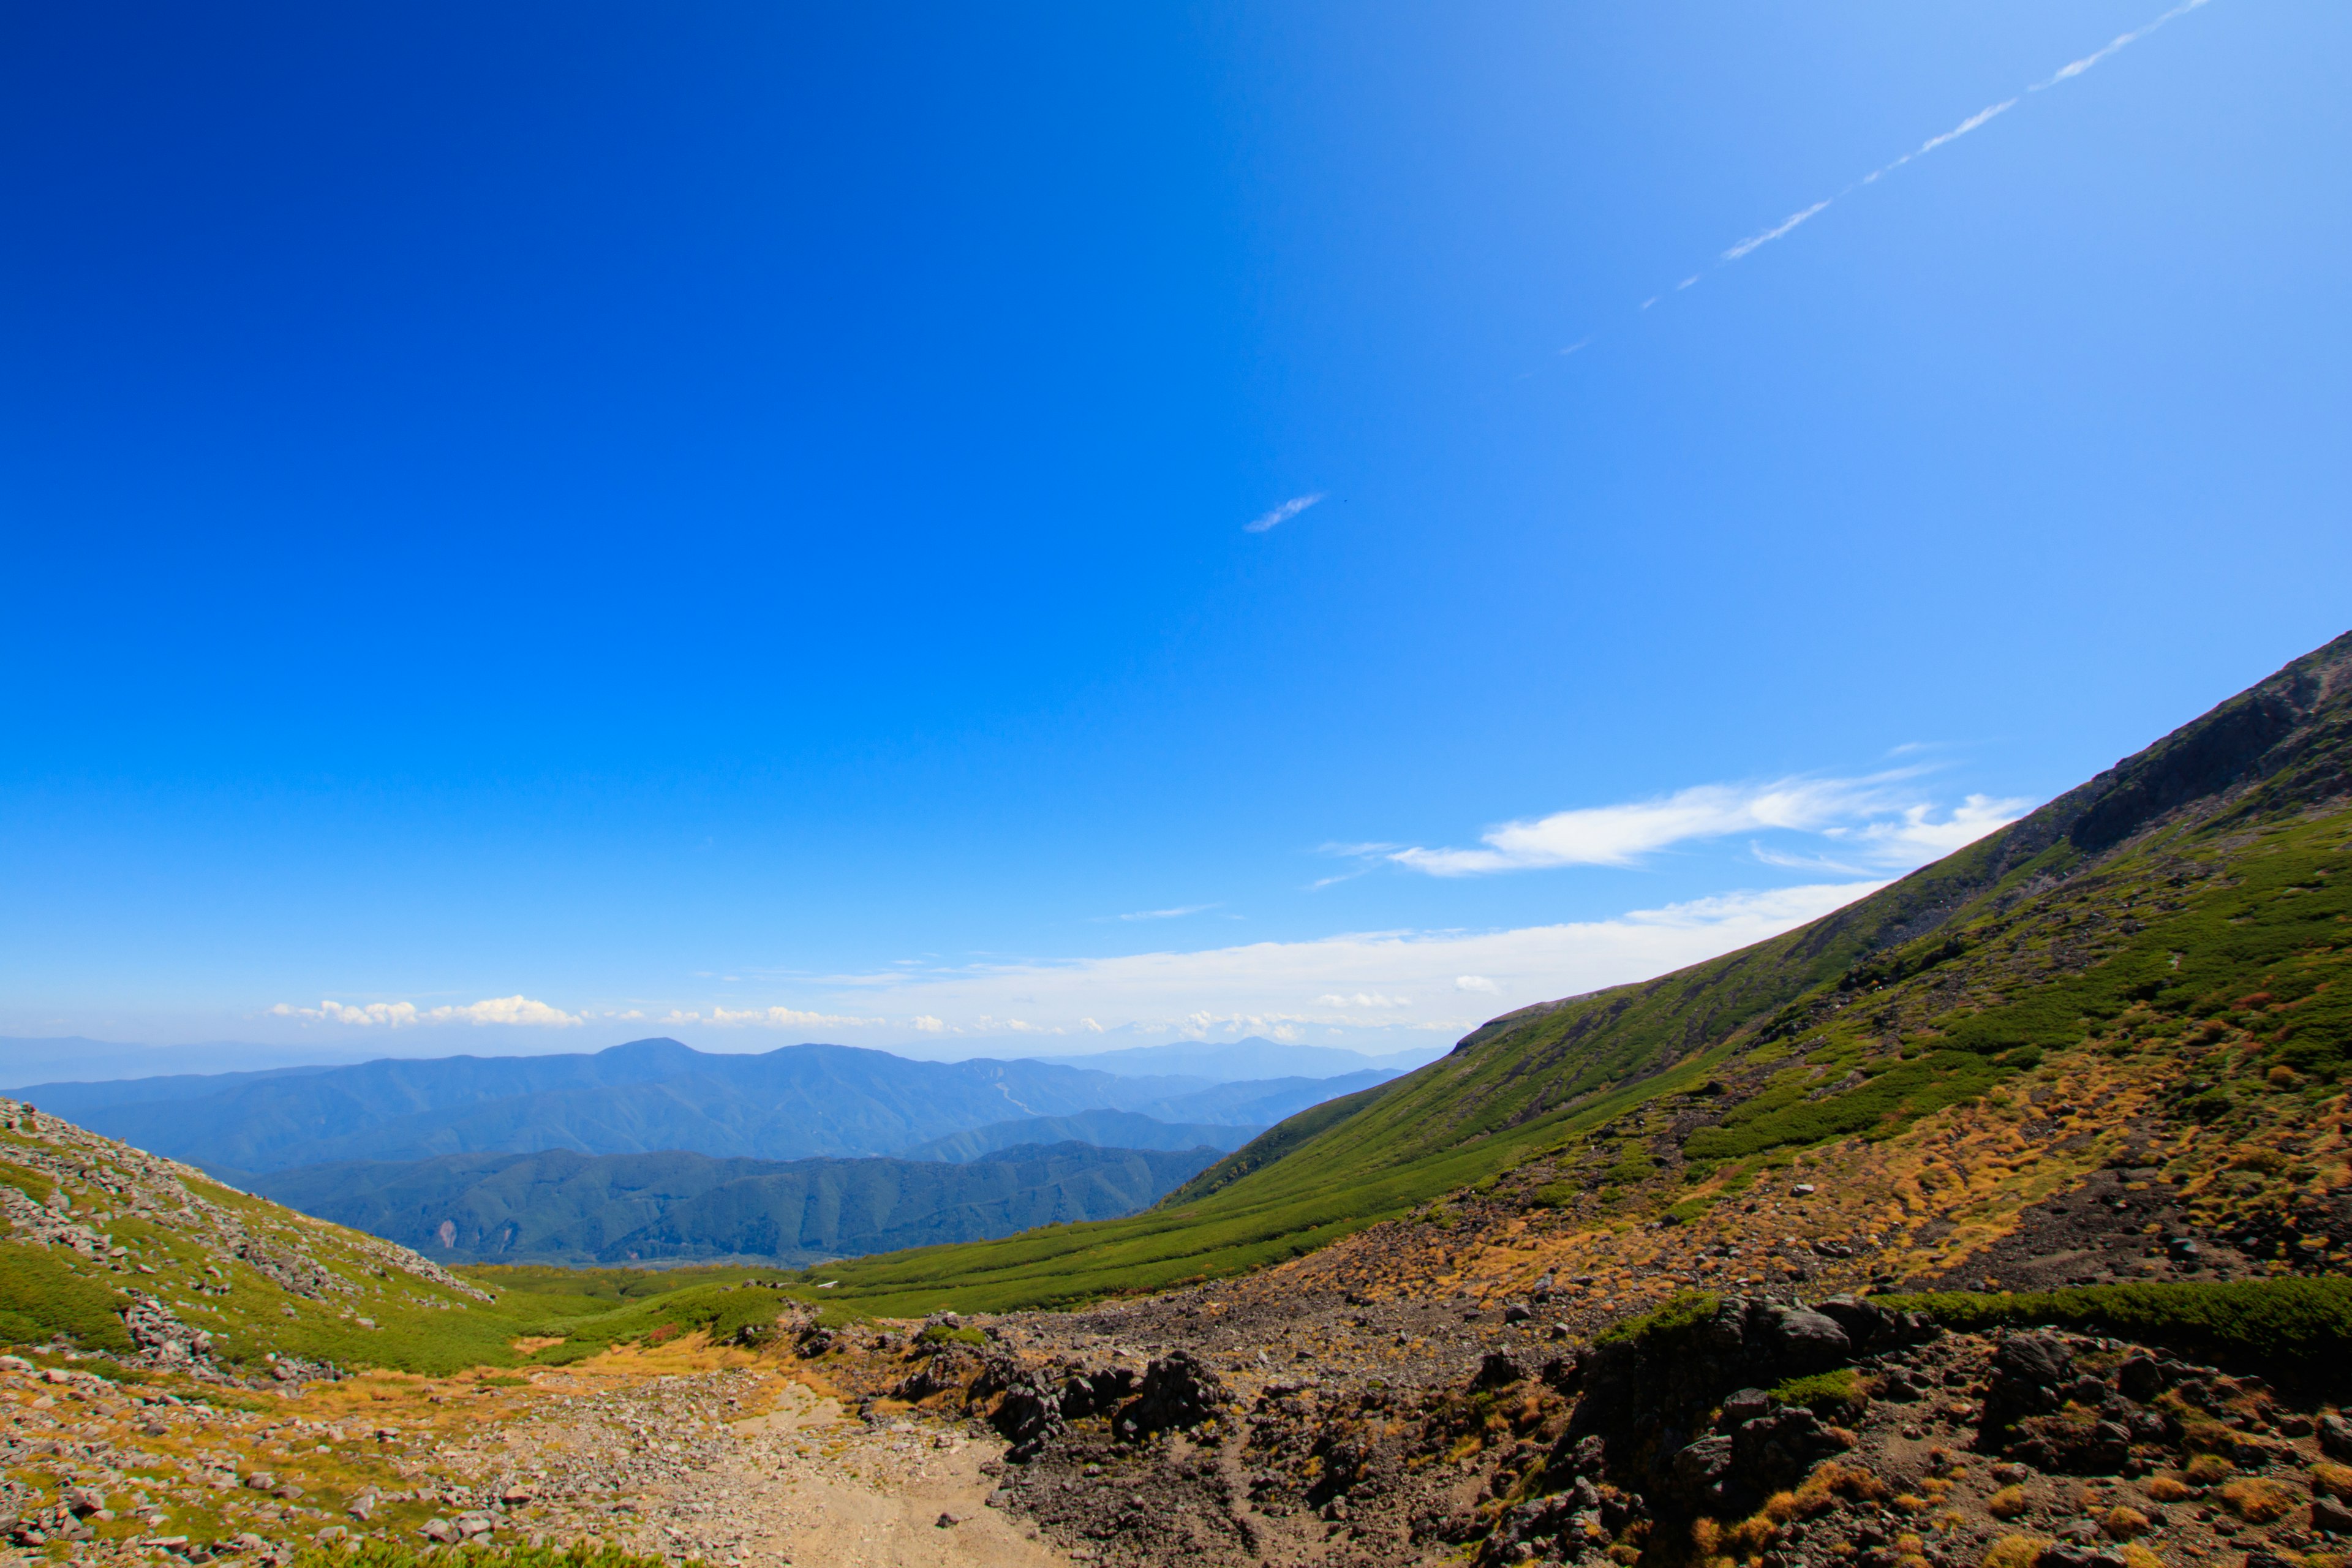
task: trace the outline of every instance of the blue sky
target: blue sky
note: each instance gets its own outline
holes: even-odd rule
[[[8,614],[0,619],[0,1034],[269,1041],[319,1052],[577,1049],[656,1031],[741,1050],[812,1037],[939,1051],[1068,1048],[1249,1031],[1380,1049],[1440,1044],[1501,1008],[1666,968],[1801,921],[2061,790],[2347,627],[2352,15],[2340,6],[2211,0],[2103,57],[2162,3],[1258,6],[377,5],[8,7],[0,68],[0,484]]]

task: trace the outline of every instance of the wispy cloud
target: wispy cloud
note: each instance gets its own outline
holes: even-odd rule
[[[315,1009],[279,1003],[269,1009],[271,1016],[364,1027],[380,1026],[388,1028],[455,1024],[566,1027],[582,1025],[585,1020],[550,1005],[518,994],[510,997],[487,999],[462,1006],[446,1005],[421,1010],[409,1001],[350,1005],[326,999]]]
[[[1326,498],[1322,491],[1290,499],[1244,525],[1244,531],[1255,533],[1266,531],[1299,514]]]
[[[1161,910],[1135,911],[1120,914],[1113,918],[1122,921],[1144,921],[1181,918],[1209,911],[1220,907],[1213,902]]]
[[[2030,84],[2018,94],[1985,106],[1948,130],[1931,136],[1915,148],[1854,179],[1840,190],[1796,212],[1771,227],[1739,240],[1719,253],[1714,266],[1726,267],[1787,236],[1846,196],[1975,132],[2033,95],[2074,79],[2178,18],[2208,4],[2210,0],[2183,0],[2146,25],[2118,36],[2100,48],[2062,67],[2047,78]],[[1642,300],[1636,309],[1646,312],[1664,296],[1658,293]],[[1667,293],[1690,289],[1704,273],[1686,278]],[[1592,340],[1588,336],[1576,346],[1581,347]]]
[[[1480,848],[1389,848],[1381,858],[1432,876],[1458,877],[1570,866],[1628,867],[1672,846],[1770,830],[1812,833],[1830,838],[1879,868],[1922,864],[2016,819],[2032,803],[1975,795],[1946,816],[1903,787],[1914,774],[1899,771],[1856,779],[1784,779],[1761,784],[1704,784],[1650,800],[1561,811],[1543,817],[1507,823],[1482,835]]]
[[[2081,75],[2111,56],[2175,19],[2204,5],[2209,0],[2185,0],[2139,28],[2118,36],[2104,47],[2061,68],[2049,78],[2032,86],[2028,91],[2040,91]]]
[[[1791,216],[1774,227],[1739,241],[1720,254],[1723,261],[1736,261],[1762,246],[1783,237],[1832,205],[1831,199],[1824,199]]]

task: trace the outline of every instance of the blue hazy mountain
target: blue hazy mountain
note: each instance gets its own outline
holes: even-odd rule
[[[873,1158],[770,1162],[675,1152],[589,1156],[563,1150],[527,1154],[459,1154],[411,1163],[350,1162],[243,1177],[241,1185],[320,1217],[363,1229],[445,1260],[617,1263],[755,1258],[793,1261],[1005,1236],[1040,1225],[1115,1217],[1146,1207],[1220,1157],[1217,1148],[1145,1152],[1067,1142],[999,1149],[965,1163]]]
[[[1136,1077],[1031,1060],[915,1061],[875,1050],[809,1043],[754,1055],[704,1054],[668,1039],[648,1039],[586,1055],[380,1060],[342,1067],[33,1086],[21,1098],[94,1131],[191,1163],[252,1173],[353,1160],[405,1162],[467,1152],[530,1152],[560,1149],[589,1155],[682,1150],[715,1156],[780,1160],[887,1154],[997,1121],[1108,1110],[1138,1111],[1163,1121],[1263,1126],[1357,1086],[1349,1079],[1277,1079],[1253,1086],[1181,1076]]]
[[[1015,1119],[962,1131],[905,1150],[903,1159],[964,1162],[1024,1144],[1048,1144],[1073,1142],[1110,1148],[1177,1151],[1204,1146],[1229,1152],[1248,1143],[1265,1127],[1244,1124],[1171,1123],[1135,1112],[1096,1110],[1064,1117]]]

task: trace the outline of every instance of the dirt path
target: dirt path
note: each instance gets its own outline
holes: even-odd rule
[[[783,1563],[870,1568],[1046,1568],[1068,1562],[1063,1553],[984,1503],[994,1484],[979,1468],[996,1447],[940,1426],[902,1420],[877,1428],[844,1415],[837,1403],[795,1384],[783,1391],[772,1414],[737,1424],[740,1447],[698,1478],[654,1503],[648,1523],[676,1527],[715,1562],[736,1561],[750,1568]]]
[[[635,1375],[592,1373],[541,1385],[553,1398],[501,1433],[488,1470],[541,1477],[539,1495],[520,1521],[530,1535],[559,1541],[593,1535],[639,1550],[744,1568],[1061,1568],[1070,1558],[1039,1536],[1035,1525],[985,1506],[995,1483],[980,1468],[1002,1446],[938,1421],[899,1417],[874,1425],[845,1412],[837,1401],[765,1368],[734,1366]]]

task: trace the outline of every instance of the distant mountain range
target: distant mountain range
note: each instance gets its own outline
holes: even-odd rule
[[[996,1150],[962,1163],[877,1158],[770,1162],[675,1152],[590,1156],[562,1151],[524,1154],[464,1154],[402,1163],[354,1161],[249,1177],[252,1190],[305,1212],[394,1240],[440,1260],[589,1264],[753,1258],[796,1265],[826,1258],[1010,1235],[1036,1226],[1114,1217],[1146,1207],[1220,1157],[1216,1148],[1147,1152],[1066,1142]]]
[[[1003,1122],[1117,1110],[1166,1123],[1263,1128],[1313,1105],[1395,1076],[1385,1070],[1223,1083],[1194,1076],[1131,1076],[1034,1060],[923,1063],[873,1050],[810,1043],[756,1055],[704,1054],[668,1039],[647,1039],[587,1055],[378,1060],[350,1066],[35,1086],[16,1092],[43,1110],[160,1153],[244,1175],[344,1161],[409,1162],[455,1154],[565,1150],[587,1155],[687,1151],[721,1158],[775,1160],[892,1154]],[[1069,1127],[992,1134],[1006,1142],[1051,1142],[1075,1134]],[[1161,1150],[1172,1140],[1163,1133],[1137,1141]]]
[[[964,1162],[1026,1143],[1082,1142],[1108,1148],[1144,1150],[1187,1150],[1204,1146],[1225,1152],[1241,1148],[1265,1129],[1262,1126],[1201,1123],[1172,1124],[1128,1111],[1098,1110],[1055,1118],[1026,1118],[998,1122],[942,1138],[903,1151],[904,1159]]]

